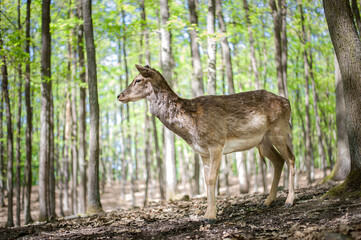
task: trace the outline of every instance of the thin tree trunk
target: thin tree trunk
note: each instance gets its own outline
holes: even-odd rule
[[[161,20],[161,44],[162,48],[161,55],[162,56],[161,61],[163,75],[166,80],[171,86],[173,85],[172,76],[172,67],[171,32],[167,28],[167,24],[169,17],[169,11],[168,0],[160,0]],[[176,165],[175,154],[175,134],[164,126],[164,146],[165,154],[166,180],[166,184],[167,198],[170,199],[174,198],[177,190],[176,170],[175,163]]]
[[[305,115],[306,137],[306,158],[307,178],[308,185],[311,185],[313,181],[314,176],[313,175],[312,165],[311,161],[314,161],[313,154],[312,140],[311,131],[311,126],[310,109],[309,111],[310,105],[309,95],[310,96],[309,88],[310,68],[308,58],[307,49],[304,49],[303,51],[305,78],[305,105],[306,111]],[[307,38],[304,23],[304,19],[302,5],[302,1],[298,0],[298,5],[301,18],[301,24],[302,36],[301,43],[305,46],[307,42]]]
[[[42,80],[41,91],[42,95],[41,102],[41,126],[40,141],[39,164],[39,221],[44,221],[48,220],[48,209],[47,188],[49,176],[49,172],[50,142],[50,111],[51,83],[51,46],[50,23],[50,0],[44,0],[42,4],[42,38],[41,61],[41,74]]]
[[[208,0],[207,26],[207,41],[208,63],[208,80],[207,89],[208,95],[214,95],[216,92],[216,43],[215,36],[213,36],[215,33],[215,13],[216,7],[215,0]]]
[[[23,64],[19,63],[18,68],[19,85],[18,88],[18,107],[17,120],[16,118],[17,124],[17,128],[16,149],[16,171],[15,175],[16,197],[16,219],[15,224],[16,226],[20,226],[20,213],[21,209],[20,205],[21,201],[21,187],[20,189],[21,181],[21,176],[20,178],[21,172],[20,166],[21,164],[21,156],[20,152],[21,144],[20,146],[21,124],[21,118],[22,96],[22,65]],[[18,0],[18,4],[17,8],[18,14],[18,30],[21,31],[21,21],[20,0]]]
[[[26,121],[27,125],[26,126],[26,146],[25,144],[26,151],[26,155],[25,172],[24,174],[26,178],[25,199],[24,210],[25,220],[25,224],[29,224],[32,220],[30,208],[31,208],[31,199],[32,177],[32,170],[31,166],[32,154],[32,110],[30,92],[30,58],[28,58],[26,62],[25,77],[25,96],[26,114],[27,112]],[[31,0],[27,0],[26,28],[25,51],[29,56],[30,53],[30,24],[31,4]]]
[[[86,81],[84,62],[83,34],[83,24],[79,24],[77,31],[77,44],[78,52],[79,72],[79,76],[82,84],[80,87],[79,110],[79,155],[78,153],[79,161],[79,197],[79,213],[85,214],[86,208],[87,203],[86,198],[87,194],[86,191],[87,184],[86,186],[87,178],[86,171],[87,167],[86,154],[86,96],[86,89],[84,85]],[[83,20],[82,4],[78,2],[77,9],[77,16],[79,20]]]
[[[4,142],[0,141],[0,208],[5,207],[5,199],[4,201],[5,195],[5,175],[4,156],[4,152],[3,143]],[[2,132],[3,126],[3,109],[4,111],[3,105],[4,107],[3,100],[3,95],[1,90],[0,103],[0,137],[2,140],[3,136],[3,130]]]
[[[102,207],[100,202],[99,183],[99,109],[97,85],[97,79],[96,60],[92,21],[91,8],[91,0],[83,0],[84,31],[85,38],[86,42],[87,60],[88,82],[89,99],[90,117],[89,151],[88,185],[88,198],[87,211],[89,214],[102,212]]]
[[[282,25],[282,17],[280,13],[280,11],[277,6],[275,0],[269,0],[269,3],[271,8],[274,26],[274,31],[275,53],[276,66],[277,74],[277,84],[280,97],[281,96],[286,97],[286,95],[283,77],[282,54],[282,41],[281,37]]]
[[[195,0],[188,0],[188,5],[190,13],[190,21],[193,26],[189,31],[191,46],[191,51],[193,71],[192,82],[192,97],[200,96],[204,94],[203,87],[203,73],[201,60],[200,55],[199,45],[197,39],[197,33],[195,29],[198,25],[198,18],[196,8]],[[194,175],[195,185],[195,194],[200,194],[200,182],[199,175],[200,177],[199,170],[200,172],[199,164],[200,158],[195,153],[194,157],[195,163]]]
[[[12,120],[9,95],[8,88],[8,78],[7,65],[6,61],[5,56],[2,56],[3,63],[1,67],[2,77],[2,93],[4,97],[5,101],[6,111],[7,133],[7,186],[8,208],[8,213],[6,227],[14,227],[13,216],[13,163],[14,159],[13,146],[13,137]],[[4,49],[3,48],[3,42],[0,34],[0,50]]]
[[[69,154],[70,148],[70,142],[71,122],[71,106],[69,92],[69,86],[67,90],[68,91],[64,117],[64,121],[65,125],[64,124],[65,131],[64,152],[65,150],[63,161],[63,166],[64,186],[64,209],[66,212],[70,210],[69,203],[69,177],[70,179],[69,173],[70,175],[69,168],[69,164],[70,158]],[[69,68],[68,71],[69,73]]]
[[[250,54],[251,64],[255,80],[255,84],[257,90],[258,89],[260,88],[259,77],[259,73],[256,59],[254,41],[252,27],[252,26],[249,14],[249,8],[247,0],[243,0],[243,7],[245,11],[246,22],[247,26],[249,39],[250,47]],[[220,0],[216,0],[218,1]]]
[[[230,49],[226,35],[227,34],[226,25],[223,17],[221,0],[216,0],[216,9],[218,20],[219,27],[224,36],[221,37],[221,43],[222,53],[225,65],[225,69],[227,78],[228,88],[228,92],[229,94],[233,94],[235,93],[233,77],[233,71],[231,58]]]
[[[237,170],[238,174],[238,178],[240,185],[240,193],[248,193],[249,191],[249,177],[247,172],[246,161],[246,152],[237,152],[236,154]]]
[[[157,130],[156,123],[156,119],[154,115],[151,116],[153,127],[153,133],[155,149],[156,153],[157,165],[157,169],[159,186],[160,194],[162,200],[165,200],[165,191],[164,184],[163,165],[163,160],[160,154],[159,143]]]
[[[55,152],[54,145],[54,111],[53,96],[52,91],[51,89],[50,98],[50,117],[49,140],[50,144],[49,149],[49,169],[48,190],[48,216],[52,219],[56,218],[56,214],[55,209],[56,211],[55,190],[55,159],[54,150]]]
[[[144,131],[145,145],[144,149],[145,163],[146,175],[145,192],[145,196],[143,204],[143,206],[146,206],[148,201],[149,184],[151,177],[151,173],[150,168],[151,162],[150,157],[151,159],[150,150],[150,135],[151,137],[150,128],[150,118],[148,114],[148,104],[146,101],[146,110]]]
[[[72,125],[71,136],[72,144],[71,142],[72,148],[72,198],[73,202],[72,203],[73,214],[79,213],[77,208],[78,204],[78,196],[77,191],[78,183],[77,179],[78,173],[78,140],[77,142],[78,137],[77,124],[78,120],[77,111],[76,100],[77,102],[76,95],[76,89],[75,84],[72,89],[72,105],[71,109],[72,111]],[[74,76],[76,71],[74,70]],[[75,54],[74,57],[75,59]]]
[[[281,56],[282,68],[282,76],[284,91],[285,97],[288,98],[287,77],[287,61],[288,55],[287,30],[287,26],[286,19],[287,11],[286,0],[279,0],[279,11],[281,15],[280,17],[281,19],[281,34],[282,52]],[[285,180],[288,181],[288,177],[289,176],[285,177]],[[287,170],[287,174],[288,176],[288,172]]]

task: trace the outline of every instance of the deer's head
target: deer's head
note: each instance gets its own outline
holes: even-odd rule
[[[151,81],[155,81],[153,79],[156,73],[151,69],[148,65],[144,67],[139,65],[135,65],[138,70],[140,74],[134,78],[134,79],[130,85],[121,93],[117,96],[118,101],[122,102],[124,103],[137,101],[147,97],[147,96],[151,94],[152,90],[152,86]]]

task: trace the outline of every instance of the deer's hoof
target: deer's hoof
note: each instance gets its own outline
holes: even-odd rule
[[[203,224],[206,225],[212,225],[216,223],[216,219],[209,219],[205,218],[203,221]]]
[[[288,203],[287,202],[284,206],[285,208],[289,208],[293,206],[292,204]]]

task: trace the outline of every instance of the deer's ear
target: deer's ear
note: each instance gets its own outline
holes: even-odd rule
[[[139,72],[142,76],[147,78],[153,76],[154,72],[149,68],[141,66],[136,64],[137,65],[135,65]]]

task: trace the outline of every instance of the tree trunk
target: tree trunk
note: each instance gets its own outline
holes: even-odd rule
[[[214,34],[215,34],[215,12],[216,8],[215,4],[215,0],[209,0],[208,3],[207,24],[207,41],[208,63],[208,80],[207,89],[208,95],[214,95],[216,92],[216,42]]]
[[[5,199],[4,201],[5,195],[5,175],[4,156],[4,152],[3,143],[4,142],[0,141],[0,208],[5,207]],[[0,102],[0,139],[4,138],[3,137],[3,130],[2,132],[3,126],[3,105],[4,107],[3,100],[3,95],[1,91]]]
[[[157,165],[158,178],[160,194],[162,200],[165,200],[165,192],[164,183],[163,160],[160,154],[159,143],[157,130],[156,123],[156,119],[154,115],[151,116],[153,127],[153,133],[155,149],[156,153]]]
[[[331,38],[336,54],[340,69],[344,91],[345,104],[347,115],[347,125],[351,162],[351,167],[350,172],[345,181],[340,185],[330,190],[329,195],[333,195],[345,197],[350,195],[359,196],[360,192],[361,170],[361,133],[360,129],[361,123],[361,113],[360,109],[361,103],[361,84],[360,80],[361,72],[361,44],[356,27],[353,21],[350,5],[348,0],[324,0],[323,3],[327,22]]]
[[[240,185],[240,193],[248,193],[249,191],[249,177],[247,172],[246,161],[246,152],[237,152],[236,154],[237,170],[238,174],[238,178]]]
[[[197,32],[195,28],[198,26],[198,18],[196,9],[195,0],[188,0],[188,5],[190,13],[190,21],[193,27],[189,31],[191,47],[192,65],[193,69],[192,80],[191,85],[192,83],[192,97],[200,96],[204,94],[203,87],[203,75],[202,64],[200,54],[199,45],[197,39]],[[199,170],[200,172],[199,163],[200,158],[195,153],[194,157],[195,163],[194,175],[195,185],[195,194],[200,194],[200,182],[199,175],[200,177]]]
[[[48,216],[52,219],[56,218],[56,214],[55,212],[56,208],[55,193],[55,158],[54,151],[55,153],[54,144],[54,111],[53,96],[52,91],[51,89],[50,98],[50,116],[49,145],[49,155],[50,153],[49,160],[49,167],[48,192]]]
[[[83,0],[84,33],[86,42],[87,61],[88,81],[89,100],[90,118],[89,150],[88,186],[88,196],[87,213],[89,214],[102,212],[102,207],[100,202],[99,183],[99,109],[97,85],[97,78],[96,61],[94,40],[91,9],[91,0]]]
[[[224,35],[221,38],[221,43],[222,53],[225,65],[225,70],[227,78],[228,88],[228,92],[229,94],[233,94],[235,93],[233,77],[233,71],[231,58],[230,49],[226,35],[227,33],[226,26],[222,12],[222,9],[221,0],[216,0],[216,9],[218,20],[219,27],[221,31]]]
[[[44,0],[42,4],[42,37],[41,60],[41,76],[42,80],[41,91],[42,95],[41,102],[41,126],[40,141],[39,164],[39,221],[44,221],[48,220],[48,209],[47,188],[49,176],[50,138],[50,111],[51,83],[51,46],[50,23],[50,0]]]
[[[335,70],[336,92],[336,114],[337,136],[337,156],[335,165],[331,173],[325,180],[331,179],[335,181],[340,181],[346,178],[350,171],[350,166],[351,162],[347,131],[347,118],[345,105],[344,92],[343,88],[342,79],[339,66],[336,55],[334,60],[335,64]]]
[[[6,111],[7,133],[7,186],[8,208],[8,213],[6,227],[14,227],[13,216],[13,163],[14,159],[13,146],[13,139],[12,120],[9,95],[8,88],[8,78],[7,65],[5,56],[2,56],[3,63],[1,67],[2,77],[2,93],[4,97],[5,101]],[[3,46],[3,42],[0,34],[0,49],[2,52]]]
[[[20,63],[19,62],[18,69],[19,84],[18,89],[18,107],[17,120],[16,118],[17,124],[17,128],[16,149],[16,171],[15,175],[16,195],[16,219],[15,224],[16,226],[20,226],[20,213],[21,209],[20,205],[21,201],[21,190],[20,186],[21,178],[20,180],[21,171],[20,167],[21,163],[21,156],[20,152],[21,144],[20,140],[21,130],[21,118],[22,96],[22,64]],[[21,31],[21,21],[20,0],[18,0],[17,11],[18,9],[18,30]]]
[[[243,7],[245,11],[246,22],[248,31],[250,47],[250,55],[252,68],[255,80],[255,85],[257,90],[258,89],[260,88],[259,79],[259,73],[255,54],[255,50],[253,34],[251,22],[249,14],[249,8],[247,0],[243,0]],[[216,0],[218,1],[220,0]]]
[[[286,97],[286,93],[285,88],[283,77],[282,53],[282,41],[281,37],[282,25],[282,16],[280,12],[281,10],[277,6],[275,0],[269,0],[269,3],[271,8],[274,26],[274,32],[275,52],[276,50],[275,55],[277,74],[277,84],[280,97],[281,96]]]
[[[69,89],[69,85],[67,88],[67,98],[64,117],[64,126],[65,130],[64,147],[65,151],[63,160],[63,164],[64,188],[64,209],[66,212],[70,210],[69,203],[69,177],[70,179],[69,172],[69,164],[70,158],[69,154],[70,148],[70,134],[71,128],[70,130],[71,124],[71,107]],[[69,73],[69,68],[68,71]]]
[[[71,136],[72,144],[71,142],[72,148],[72,200],[72,204],[73,214],[79,213],[78,212],[78,208],[77,210],[78,202],[77,204],[78,198],[77,190],[78,184],[78,179],[77,181],[78,171],[78,140],[77,142],[78,137],[77,124],[78,120],[76,102],[77,101],[76,96],[76,91],[75,82],[74,80],[74,85],[72,89],[72,108],[71,106],[72,112],[72,125]],[[76,71],[74,69],[74,77]],[[75,59],[75,54],[74,57]]]
[[[303,54],[305,77],[305,105],[306,111],[305,115],[306,145],[306,159],[307,179],[308,185],[311,185],[314,179],[313,173],[312,162],[310,161],[314,161],[313,152],[312,142],[311,129],[310,107],[310,102],[309,98],[310,94],[309,89],[310,67],[309,64],[307,51],[306,47],[307,39],[306,32],[304,24],[304,18],[303,13],[302,4],[301,0],[298,0],[298,5],[301,18],[301,25],[302,37],[301,42],[304,47]]]
[[[24,211],[25,220],[25,224],[29,224],[32,220],[30,208],[31,199],[32,177],[32,170],[31,166],[32,154],[32,110],[30,92],[30,57],[26,60],[25,79],[25,96],[26,114],[27,112],[26,119],[26,146],[25,144],[26,152],[26,157],[25,170],[24,174],[26,178],[25,198]],[[26,28],[25,51],[29,57],[30,51],[30,24],[31,4],[31,0],[27,0]]]
[[[167,24],[169,17],[169,11],[168,0],[160,0],[161,18],[161,44],[162,48],[161,55],[162,56],[161,61],[163,75],[166,80],[171,86],[173,85],[172,76],[172,62],[171,39],[171,32],[167,28]],[[166,178],[166,189],[167,193],[166,195],[167,199],[174,199],[177,189],[176,170],[175,147],[175,134],[164,126],[164,144],[165,156]]]
[[[79,110],[79,154],[78,152],[79,162],[79,213],[85,214],[86,209],[86,203],[87,205],[86,196],[86,184],[87,180],[86,171],[87,167],[86,156],[86,89],[84,86],[86,80],[84,62],[83,34],[83,24],[79,24],[77,31],[77,45],[78,51],[79,73],[79,77],[81,81],[82,85],[80,87]],[[77,9],[77,16],[79,20],[83,20],[82,4],[78,2]]]

